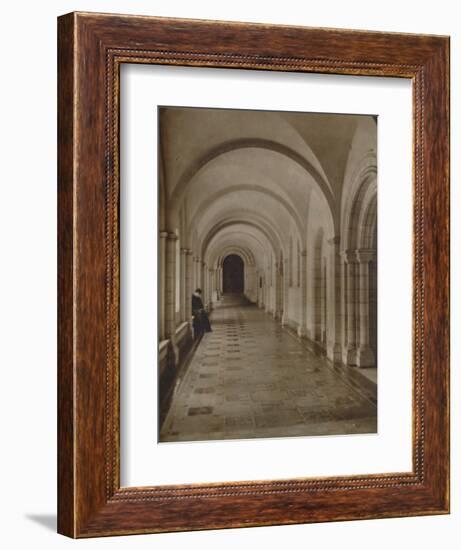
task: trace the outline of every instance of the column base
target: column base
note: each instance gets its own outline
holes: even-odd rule
[[[357,351],[355,347],[349,346],[345,347],[342,351],[342,360],[344,364],[352,366],[356,364],[356,359]]]
[[[169,340],[169,350],[170,364],[175,367],[179,364],[180,356],[179,348],[175,340],[175,339],[170,337]]]
[[[371,349],[367,346],[363,347],[359,347],[356,352],[356,365],[359,367],[371,367],[375,366],[375,358],[373,353]]]
[[[341,345],[337,343],[333,343],[331,342],[327,344],[327,358],[334,362],[340,362],[342,358],[341,355]]]
[[[303,326],[299,325],[297,329],[297,333],[298,337],[302,338],[307,336],[307,328]]]

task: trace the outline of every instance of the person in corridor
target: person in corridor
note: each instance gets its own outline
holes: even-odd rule
[[[205,310],[203,302],[201,296],[202,293],[200,288],[195,290],[192,296],[192,307],[193,323],[194,335],[195,339],[199,338],[204,332],[210,332],[212,331],[208,316]]]

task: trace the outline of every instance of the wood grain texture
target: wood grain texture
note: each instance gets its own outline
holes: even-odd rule
[[[74,130],[73,121],[74,110],[73,97],[74,82],[73,63],[74,47],[72,18],[61,18],[58,22],[58,160],[58,332],[58,482],[58,532],[75,535],[74,478],[74,417],[73,344],[74,338],[73,315],[74,294],[73,283],[73,252],[74,248],[73,221],[73,172],[74,160],[73,137]]]
[[[59,420],[58,529],[64,535],[78,537],[215,528],[447,513],[449,508],[449,284],[449,40],[445,37],[111,15],[75,13],[60,17],[58,28],[59,60],[59,163],[58,167],[59,209],[59,338],[58,361]],[[379,475],[172,486],[120,488],[119,477],[119,162],[119,66],[126,62],[266,70],[405,77],[414,81],[414,229],[413,470],[408,472]]]

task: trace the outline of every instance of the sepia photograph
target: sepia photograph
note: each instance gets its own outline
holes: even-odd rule
[[[378,345],[377,340],[377,134],[378,116],[369,115],[158,106],[158,363],[157,367],[159,443],[176,442],[366,434],[377,434]]]

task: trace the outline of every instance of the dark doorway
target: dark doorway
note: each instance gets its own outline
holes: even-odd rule
[[[223,264],[223,293],[243,293],[244,289],[244,267],[243,260],[237,255],[233,254],[225,257]]]

